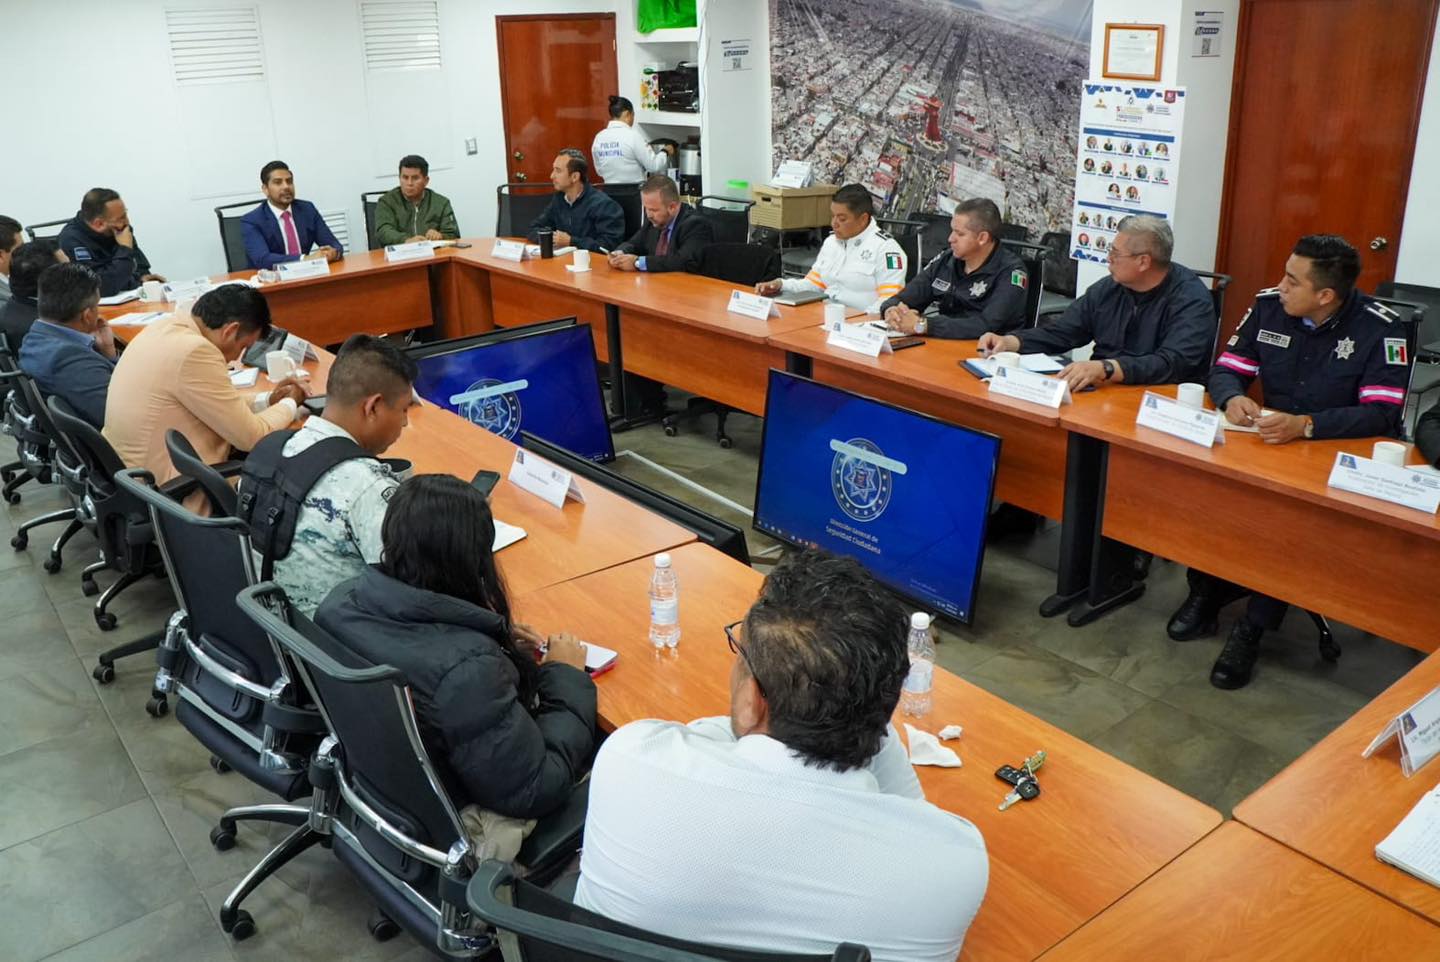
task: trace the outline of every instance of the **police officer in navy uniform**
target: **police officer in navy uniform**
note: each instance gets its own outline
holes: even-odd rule
[[[880,303],[880,312],[890,328],[906,333],[958,339],[975,339],[987,331],[1007,333],[1025,325],[1026,292],[1029,281],[1024,264],[1016,254],[1000,245],[1001,215],[995,202],[983,198],[968,200],[958,205],[953,216],[948,250],[930,262],[901,291]],[[928,318],[922,315],[926,308],[938,302],[938,313]]]
[[[1406,331],[1394,311],[1353,289],[1361,268],[1358,252],[1345,239],[1332,235],[1308,235],[1297,241],[1278,287],[1260,293],[1209,373],[1208,388],[1216,407],[1235,425],[1255,428],[1262,442],[1275,445],[1308,439],[1354,438],[1396,435],[1401,423],[1409,365]],[[1211,674],[1211,684],[1224,689],[1242,688],[1251,678],[1264,630],[1277,628],[1289,605],[1276,599],[1251,592],[1244,615],[1235,624]],[[1190,594],[1171,619],[1166,631],[1179,642],[1215,632],[1219,609],[1245,590],[1192,569],[1189,573]],[[1257,376],[1264,394],[1263,407],[1245,393]]]

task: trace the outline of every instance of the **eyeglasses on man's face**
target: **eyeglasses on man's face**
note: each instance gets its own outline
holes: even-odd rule
[[[745,646],[738,641],[734,631],[744,624],[744,619],[725,625],[724,630],[730,650],[743,660],[751,676],[755,681],[761,695],[765,697],[765,690],[756,673],[747,653]]]

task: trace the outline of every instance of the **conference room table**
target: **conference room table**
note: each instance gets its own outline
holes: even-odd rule
[[[1220,824],[1217,811],[942,669],[936,669],[933,712],[912,725],[933,733],[948,724],[962,724],[965,733],[952,745],[964,763],[961,768],[916,767],[928,800],[973,822],[983,834],[990,857],[989,889],[960,956],[968,960],[1033,959],[1124,895]],[[671,552],[680,587],[680,641],[674,650],[657,652],[648,640],[648,584],[653,565],[645,558],[515,597],[515,615],[545,632],[569,631],[620,653],[614,668],[596,677],[601,725],[607,730],[641,718],[685,720],[728,713],[732,659],[722,626],[742,618],[759,592],[760,573],[699,542]],[[1038,799],[998,812],[998,804],[1010,788],[993,774],[1003,764],[1017,764],[1040,748],[1049,754],[1038,776],[1044,790]],[[897,712],[894,721],[903,734],[905,717]]]
[[[1044,955],[1043,962],[1094,962],[1098,960],[1164,960],[1168,962],[1297,960],[1412,960],[1440,958],[1440,928],[1333,872],[1236,822],[1226,823]]]
[[[1440,766],[1432,762],[1407,779],[1401,771],[1399,745],[1394,739],[1367,759],[1361,753],[1390,722],[1440,684],[1440,654],[1432,654],[1237,806],[1233,815],[1238,821],[1435,923],[1440,923],[1440,889],[1376,859],[1375,848],[1440,779]]]

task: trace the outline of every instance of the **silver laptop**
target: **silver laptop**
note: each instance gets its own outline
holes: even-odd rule
[[[824,300],[826,296],[824,292],[812,289],[790,293],[783,293],[773,298],[774,302],[780,304],[788,306],[797,306],[818,301]]]

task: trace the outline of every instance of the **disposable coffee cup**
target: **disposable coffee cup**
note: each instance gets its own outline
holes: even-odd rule
[[[554,254],[554,234],[552,229],[546,228],[538,230],[538,241],[540,249],[540,256],[546,259],[553,258]]]
[[[142,287],[142,300],[149,302],[157,302],[163,300],[163,286],[161,282],[152,280],[143,282]]]
[[[1177,386],[1177,399],[1180,404],[1195,409],[1203,409],[1204,404],[1205,386],[1197,383],[1182,383]]]
[[[1008,351],[994,353],[993,358],[997,367],[1018,368],[1021,366],[1021,356],[1018,352]]]
[[[832,327],[836,324],[844,324],[846,317],[846,306],[842,303],[831,301],[827,301],[824,305],[824,319],[827,327]]]
[[[587,250],[577,248],[573,254],[573,265],[576,271],[585,271],[590,269],[591,252]]]
[[[1390,441],[1379,441],[1374,444],[1372,456],[1374,460],[1397,466],[1404,466],[1407,452],[1406,444]]]
[[[293,358],[287,353],[283,351],[272,351],[265,355],[266,374],[272,382],[278,382],[295,374],[295,364]]]

